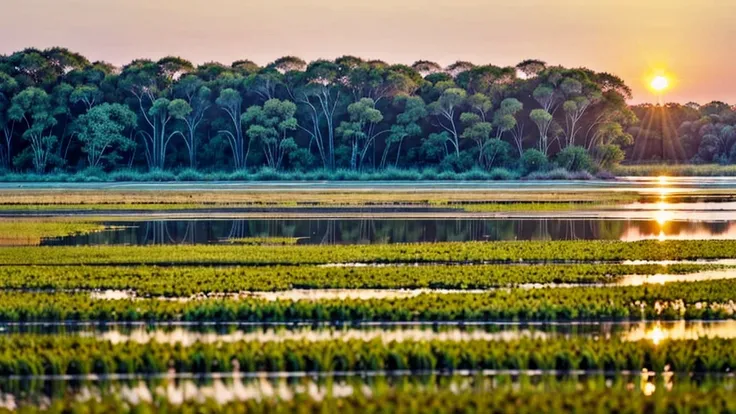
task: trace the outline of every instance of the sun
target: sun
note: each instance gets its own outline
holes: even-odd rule
[[[651,88],[656,91],[659,92],[663,91],[669,87],[669,79],[664,76],[657,76],[652,79],[652,80],[650,84]]]

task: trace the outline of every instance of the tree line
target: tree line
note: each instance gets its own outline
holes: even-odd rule
[[[155,60],[139,59],[119,68],[104,62],[94,62],[65,48],[28,49],[0,57],[0,163],[1,169],[42,173],[53,171],[198,169],[203,171],[261,169],[306,171],[318,169],[331,170],[375,171],[392,168],[433,168],[444,171],[505,168],[527,173],[557,166],[571,170],[607,169],[624,159],[626,150],[636,146],[632,132],[642,115],[625,104],[632,92],[619,77],[586,69],[550,66],[539,60],[526,60],[511,68],[460,61],[445,67],[431,61],[419,61],[410,66],[349,56],[308,62],[293,56],[282,57],[262,67],[245,59],[226,65],[214,62],[197,65],[176,56]]]
[[[638,105],[631,108],[641,120],[630,128],[630,132],[635,138],[634,144],[627,150],[628,158],[635,162],[675,162],[731,164],[736,163],[736,108],[724,102],[715,101],[704,105],[693,103],[682,104],[670,103],[662,106],[648,105]]]

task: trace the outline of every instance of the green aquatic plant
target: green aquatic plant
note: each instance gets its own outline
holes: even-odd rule
[[[236,298],[196,297],[189,300],[168,300],[157,298],[95,299],[85,292],[48,292],[0,291],[0,321],[180,321],[203,322],[279,322],[302,321],[318,322],[387,321],[496,321],[503,320],[536,321],[571,320],[629,320],[730,319],[736,315],[736,307],[733,300],[736,295],[736,280],[715,280],[709,281],[623,287],[580,287],[560,289],[501,289],[479,293],[423,293],[415,296],[373,299],[337,299],[291,300],[286,296],[280,300],[270,300],[245,296]]]
[[[505,341],[470,340],[461,342],[439,340],[394,342],[351,340],[257,342],[197,343],[186,346],[152,342],[144,344],[129,342],[117,344],[91,337],[79,337],[21,334],[0,337],[0,376],[58,375],[59,367],[64,375],[99,375],[130,372],[149,374],[165,372],[172,366],[177,372],[194,373],[231,372],[236,362],[241,372],[263,372],[304,371],[313,372],[381,370],[444,371],[487,369],[508,370],[576,370],[616,372],[649,370],[657,372],[670,371],[678,373],[728,373],[736,366],[735,339],[703,338],[696,340],[666,340],[655,344],[649,340],[621,341],[615,339],[571,338],[535,339],[523,338]],[[706,354],[714,363],[704,364]]]
[[[650,240],[633,242],[576,240],[572,241],[509,241],[487,242],[456,242],[397,244],[323,246],[319,245],[271,246],[174,245],[160,246],[81,246],[17,247],[0,249],[0,263],[6,265],[39,265],[74,264],[107,265],[125,264],[190,265],[279,265],[346,263],[456,263],[561,261],[566,262],[614,261],[633,260],[690,260],[736,258],[736,240],[674,240],[662,241]]]
[[[294,289],[487,289],[529,284],[555,284],[566,283],[589,284],[614,284],[625,275],[685,274],[711,270],[730,270],[722,266],[703,264],[654,265],[588,264],[564,265],[485,265],[465,266],[443,265],[360,267],[325,267],[312,265],[247,267],[183,266],[162,267],[156,266],[88,266],[78,265],[56,266],[0,266],[0,289],[43,290],[104,290],[109,289],[134,291],[138,296],[184,297],[198,294],[233,293],[248,291],[280,291]]]

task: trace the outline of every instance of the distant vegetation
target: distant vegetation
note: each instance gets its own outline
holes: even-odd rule
[[[346,179],[406,178],[411,179],[510,179],[532,174],[541,179],[552,169],[554,178],[588,178],[578,173],[605,170],[622,161],[634,138],[628,131],[638,120],[625,101],[632,93],[619,77],[582,68],[569,69],[530,59],[510,68],[459,61],[446,67],[422,60],[408,66],[348,56],[310,62],[289,55],[262,67],[244,59],[228,65],[208,63],[197,66],[176,56],[155,61],[140,59],[118,68],[104,62],[91,62],[85,57],[62,48],[44,50],[26,49],[0,58],[0,167],[9,179],[23,179],[19,173],[33,172],[32,178],[42,180],[46,173],[57,179],[194,179],[231,178],[272,179],[299,177],[298,172],[312,172],[311,178]]]
[[[630,89],[618,76],[582,68],[569,69],[530,59],[510,68],[459,61],[445,67],[429,61],[419,61],[410,66],[349,56],[310,62],[289,55],[261,67],[246,59],[227,65],[209,62],[198,66],[178,57],[166,57],[157,61],[138,59],[120,68],[104,62],[94,62],[64,48],[28,49],[0,57],[0,173],[4,180],[96,180],[331,179],[443,179],[586,178],[624,162],[664,162],[731,163],[736,161],[736,114],[731,106],[716,101],[707,105],[627,106]]]

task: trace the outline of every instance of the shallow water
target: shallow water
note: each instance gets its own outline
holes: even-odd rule
[[[18,335],[29,334],[91,337],[116,343],[127,342],[147,343],[152,341],[171,344],[180,343],[185,346],[200,342],[206,343],[248,341],[275,342],[290,340],[307,340],[314,341],[342,339],[397,341],[437,339],[463,341],[475,339],[492,340],[511,340],[519,338],[545,338],[581,336],[585,337],[618,338],[634,341],[645,339],[657,342],[667,339],[696,339],[702,337],[736,338],[736,320],[696,321],[669,321],[555,322],[515,322],[425,323],[390,323],[382,322],[341,326],[322,324],[250,324],[244,323],[212,324],[164,323],[144,324],[14,324],[0,325],[0,335]]]
[[[188,346],[197,343],[236,342],[241,341],[278,342],[292,340],[297,341],[358,340],[365,341],[380,340],[384,342],[423,341],[433,340],[462,342],[475,340],[494,341],[509,341],[524,338],[543,339],[564,336],[597,336],[631,341],[648,340],[656,344],[668,339],[696,339],[704,337],[736,338],[736,320],[706,322],[698,321],[646,322],[623,324],[604,324],[585,328],[566,326],[517,327],[513,326],[482,328],[463,328],[455,327],[440,329],[434,329],[426,327],[407,327],[390,329],[328,328],[298,328],[294,329],[270,328],[255,330],[246,330],[238,329],[226,332],[203,332],[182,327],[155,329],[140,327],[128,330],[84,331],[78,334],[114,343],[134,342],[143,343],[155,342]]]
[[[459,370],[449,374],[441,372],[419,373],[405,372],[371,372],[331,374],[328,380],[321,375],[300,373],[267,373],[254,377],[240,375],[236,372],[229,375],[214,375],[201,378],[179,378],[174,372],[159,379],[105,380],[86,379],[63,380],[59,379],[14,381],[0,380],[0,409],[14,410],[27,405],[47,407],[54,401],[71,398],[78,401],[96,400],[113,394],[128,404],[165,400],[174,405],[211,400],[221,404],[248,400],[260,401],[270,399],[290,400],[298,396],[318,401],[332,397],[345,397],[358,393],[364,398],[370,398],[380,389],[411,386],[415,390],[436,389],[440,388],[454,392],[490,392],[499,387],[512,387],[516,389],[526,386],[539,386],[553,378],[565,381],[580,381],[597,380],[605,387],[622,386],[632,390],[638,389],[648,395],[660,388],[667,392],[672,391],[677,384],[696,386],[706,384],[732,390],[734,386],[734,379],[726,377],[687,377],[670,372],[654,373],[647,371],[624,373],[616,376],[597,372],[574,372],[562,373],[533,370],[520,371],[510,370],[492,370],[470,371]]]
[[[132,222],[118,221],[104,223],[117,228],[96,233],[43,240],[42,245],[109,245],[196,244],[213,244],[226,242],[233,238],[266,237],[296,237],[299,244],[354,244],[465,241],[538,240],[615,240],[632,241],[648,239],[668,240],[673,239],[736,239],[736,212],[728,213],[728,220],[690,221],[679,221],[655,211],[646,213],[649,219],[609,219],[596,217],[584,218],[565,217],[566,213],[556,213],[564,218],[503,218],[470,219],[464,218],[446,219],[333,219],[315,218],[293,219],[239,219],[161,220]]]

